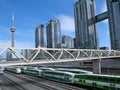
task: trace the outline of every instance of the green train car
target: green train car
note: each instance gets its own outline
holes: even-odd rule
[[[105,75],[93,74],[89,75],[83,74],[85,75],[75,75],[74,79],[74,83],[78,85],[82,85],[91,87],[105,90],[120,90],[120,76]]]
[[[30,70],[30,68],[25,70],[24,69],[24,74],[26,74],[39,77],[40,75],[41,77],[41,74],[42,70],[36,69],[31,68]]]
[[[75,74],[74,73],[66,72],[59,71],[53,70],[43,70],[41,73],[41,77],[47,79],[56,81],[66,83],[74,83],[74,76]]]
[[[16,74],[20,74],[21,73],[21,69],[16,67],[6,67],[5,70],[16,73]]]
[[[51,80],[64,83],[68,83],[84,86],[94,88],[97,90],[99,89],[106,90],[120,90],[120,76],[107,75],[95,74],[91,74],[91,72],[83,71],[74,69],[72,70],[73,69],[70,70],[66,69],[60,70],[48,68],[43,68],[39,69],[35,67],[26,67],[28,68],[24,67],[19,68],[17,67],[18,68],[14,67],[7,67],[6,70],[17,73],[21,73],[21,71],[25,73],[23,74],[26,74],[34,76],[40,77]]]

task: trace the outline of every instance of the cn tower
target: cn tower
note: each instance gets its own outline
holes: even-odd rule
[[[15,30],[14,23],[14,11],[12,14],[12,26],[10,30],[12,34],[11,48],[12,47],[14,47],[14,34]]]

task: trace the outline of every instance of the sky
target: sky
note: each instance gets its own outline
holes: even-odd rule
[[[42,24],[45,25],[44,28],[44,32],[45,40],[46,42],[46,24],[49,20],[54,19],[59,19],[61,24],[61,32],[62,36],[65,35],[70,36],[74,38],[75,37],[75,33],[74,16],[74,9],[73,4],[79,0],[0,0],[0,46],[11,46],[11,34],[10,30],[12,22],[12,12],[14,12],[15,20],[15,30],[16,28],[15,35],[15,47],[35,47],[35,29],[38,25]],[[110,47],[110,43],[109,30],[108,22],[109,21],[105,20],[104,21],[97,23],[97,26],[99,38],[99,45],[100,47],[105,46]],[[95,0],[96,8],[96,15],[101,13],[107,11],[106,3],[105,1],[107,0]]]

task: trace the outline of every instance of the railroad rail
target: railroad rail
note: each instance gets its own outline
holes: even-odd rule
[[[4,87],[3,90],[6,89],[7,90],[9,87],[9,90],[28,90],[26,89],[19,84],[10,79],[4,75],[2,75],[0,76],[1,80],[1,86]]]
[[[41,78],[35,77],[28,75],[22,74],[18,74],[10,73],[10,72],[8,73],[16,77],[26,81],[33,84],[43,88],[43,89],[48,90],[88,90],[80,87],[77,87],[72,85],[64,84],[66,83],[61,83],[49,80]]]
[[[38,87],[35,89],[39,90],[37,89],[41,90],[39,89],[46,90],[58,90],[54,88],[43,84],[41,84],[34,80],[27,77],[23,77],[22,75],[17,75],[13,73],[9,73],[11,72],[7,73],[9,72],[6,73],[20,79],[21,80],[25,81],[27,84],[31,84],[29,85],[33,87],[36,86]],[[30,86],[25,86],[23,87],[27,89],[25,90],[33,90],[28,87]]]

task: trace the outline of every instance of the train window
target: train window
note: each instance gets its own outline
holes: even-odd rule
[[[86,79],[87,77],[88,76],[84,75],[80,77],[83,79]]]
[[[104,89],[107,90],[108,90],[108,86],[104,86]]]
[[[69,77],[66,77],[66,79],[69,79]]]
[[[96,80],[96,76],[91,76],[91,80]]]
[[[101,77],[97,77],[98,82],[99,81],[102,81],[102,78]]]
[[[88,78],[86,79],[91,80],[91,77],[89,76],[86,77]]]
[[[120,79],[116,79],[116,82],[119,83],[120,83]]]
[[[86,78],[92,80],[92,78],[93,77],[89,76]]]
[[[108,80],[111,82],[115,82],[115,79],[111,78]]]
[[[107,77],[103,77],[103,81],[107,82],[108,80],[108,78]]]
[[[83,82],[81,81],[83,80],[79,79],[80,82]]]

